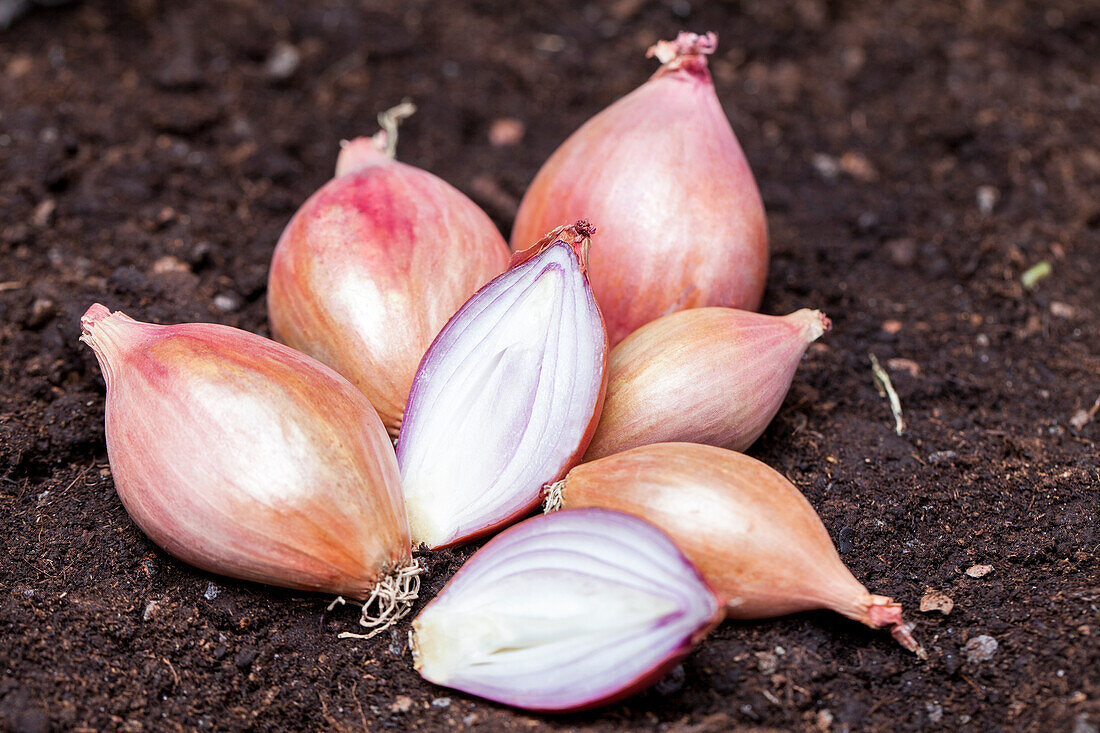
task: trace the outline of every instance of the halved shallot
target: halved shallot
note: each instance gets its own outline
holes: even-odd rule
[[[157,325],[139,322],[96,303],[81,318],[82,340],[94,350],[106,382],[106,434],[108,454],[116,489],[130,516],[154,542],[183,561],[215,573],[287,587],[338,594],[366,601],[361,624],[380,630],[405,614],[418,593],[420,566],[413,558],[396,462],[385,428],[364,395],[340,375],[312,358],[260,336],[217,324]]]
[[[889,627],[895,639],[909,650],[922,653],[902,617],[901,606],[890,598],[869,593],[842,562],[823,524],[805,497],[779,473],[759,461],[731,450],[689,443],[668,443],[643,446],[577,466],[561,481],[547,489],[546,509],[596,507],[626,512],[650,521],[669,535],[718,593],[729,600],[728,617],[744,619],[767,618],[813,609],[831,609],[874,628]]]
[[[397,435],[413,375],[426,349],[446,321],[479,288],[507,267],[508,247],[488,216],[461,192],[433,174],[394,160],[397,120],[412,112],[410,104],[381,114],[382,132],[346,143],[337,160],[336,176],[305,202],[282,233],[272,259],[268,291],[269,320],[275,338],[332,366],[365,393],[392,435]]]
[[[643,324],[675,310],[712,305],[756,309],[764,291],[768,259],[765,211],[752,173],[715,92],[705,57],[716,49],[717,36],[681,33],[674,42],[662,41],[648,51],[664,64],[650,80],[597,115],[571,135],[542,167],[526,193],[517,214],[511,240],[513,245],[526,243],[559,222],[589,216],[601,225],[600,245],[592,255],[590,277],[613,346]]]
[[[760,436],[780,408],[805,349],[832,326],[828,318],[819,311],[802,309],[781,318],[730,308],[710,307],[676,312],[653,321],[637,330],[611,350],[607,398],[594,436],[584,458],[588,461],[644,444],[679,441],[704,443],[740,451],[747,448]]]
[[[585,509],[532,518],[502,533],[475,554],[413,622],[412,645],[416,669],[431,682],[521,708],[559,712],[581,710],[612,702],[650,685],[672,667],[722,618],[722,603],[667,536],[649,523],[619,512]]]
[[[396,450],[414,543],[434,548],[459,544],[515,521],[538,506],[542,484],[560,478],[581,457],[593,433],[604,397],[608,348],[603,322],[585,276],[591,229],[584,221],[558,228],[528,250],[514,254],[512,267],[475,294],[449,321],[427,351],[414,380]]]

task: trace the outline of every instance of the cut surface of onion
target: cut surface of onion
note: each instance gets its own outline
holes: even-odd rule
[[[417,671],[429,681],[503,703],[532,710],[561,711],[585,709],[620,699],[652,683],[682,658],[722,617],[721,602],[666,535],[650,524],[627,514],[598,509],[559,512],[528,520],[502,533],[474,555],[413,623],[413,652]]]
[[[517,264],[476,293],[445,326],[426,354],[414,380],[397,449],[414,544],[437,548],[469,540],[528,513],[538,505],[542,484],[562,475],[580,458],[594,430],[606,385],[607,342],[602,319],[585,277],[584,253],[588,245],[588,228],[562,227],[536,245],[537,253],[516,254]]]

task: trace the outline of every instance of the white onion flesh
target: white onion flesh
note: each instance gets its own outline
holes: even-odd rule
[[[594,413],[603,395],[607,347],[602,321],[577,255],[568,243],[557,241],[533,258],[498,277],[471,298],[446,325],[425,356],[414,379],[397,451],[414,542],[434,548],[457,543],[514,519],[536,506],[542,485],[564,473],[587,444]]]
[[[696,571],[662,532],[640,519],[608,510],[593,509],[561,512],[528,520],[500,535],[477,553],[413,623],[417,670],[430,681],[503,703],[536,710],[576,710],[616,699],[651,682],[684,654],[721,615],[719,602]]]

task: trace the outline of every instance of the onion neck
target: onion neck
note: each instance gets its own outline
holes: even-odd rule
[[[831,321],[822,311],[810,309],[802,309],[787,316],[786,318],[797,324],[805,338],[807,344],[815,341],[832,328]]]
[[[371,137],[361,137],[342,142],[336,165],[335,177],[352,174],[373,166],[386,163],[395,159],[399,124],[414,113],[417,109],[412,102],[406,99],[396,106],[386,110],[378,115],[378,120],[381,130]]]
[[[875,629],[888,628],[894,639],[906,649],[915,653],[921,658],[926,658],[926,652],[912,635],[912,625],[904,621],[901,605],[888,597],[866,593],[847,607],[835,609],[844,615]]]
[[[658,78],[682,70],[691,76],[710,81],[710,77],[706,56],[713,54],[717,47],[717,34],[711,31],[703,35],[687,32],[680,32],[674,41],[660,41],[647,50],[646,58],[655,57],[662,63],[661,67],[652,78]]]
[[[127,337],[124,333],[127,326],[137,322],[120,312],[112,312],[102,304],[96,303],[91,306],[81,318],[81,333],[80,340],[90,346],[95,354],[102,370],[107,388],[110,389],[113,379],[112,361],[118,361]]]
[[[581,219],[571,225],[567,225],[556,228],[547,234],[535,244],[528,248],[514,253],[508,269],[512,269],[527,262],[552,246],[560,243],[569,246],[578,260],[582,274],[587,274],[588,256],[591,245],[591,238],[597,229],[589,221]]]

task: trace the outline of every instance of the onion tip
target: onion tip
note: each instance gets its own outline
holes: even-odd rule
[[[675,40],[671,41],[660,40],[647,50],[646,58],[656,57],[662,64],[662,70],[673,70],[683,67],[689,60],[706,67],[705,55],[713,54],[717,47],[718,38],[716,32],[710,31],[702,35],[685,31],[681,31]]]
[[[912,635],[913,624],[904,621],[902,613],[901,605],[886,597],[880,596],[872,596],[872,600],[867,612],[867,624],[873,628],[881,628],[888,627],[892,636],[901,646],[914,653],[921,659],[926,659],[927,655],[925,651]]]
[[[537,243],[526,249],[514,252],[508,269],[514,268],[532,259],[550,247],[560,242],[569,246],[577,257],[580,264],[581,274],[587,274],[588,268],[588,256],[591,245],[591,239],[597,228],[586,219],[580,219],[573,224],[558,227],[544,235]]]
[[[819,338],[825,333],[832,329],[832,321],[822,311],[813,309],[802,309],[790,315],[791,319],[797,321],[801,326],[806,337],[807,343],[811,343]]]
[[[338,156],[335,173],[337,177],[357,172],[385,160],[395,160],[399,125],[405,119],[415,113],[416,107],[408,98],[399,104],[378,114],[378,123],[382,129],[371,137],[359,137],[352,140],[342,140],[340,144],[341,150]]]

